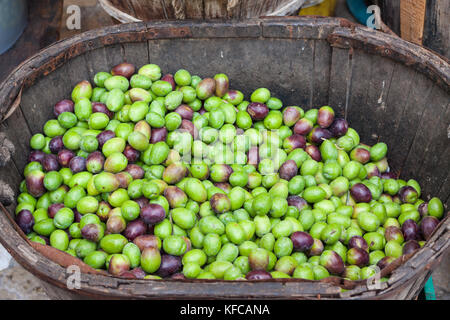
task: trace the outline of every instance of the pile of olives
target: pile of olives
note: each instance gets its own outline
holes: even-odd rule
[[[266,88],[255,89],[248,102],[241,91],[229,89],[229,81],[225,73],[202,79],[182,69],[173,74],[162,74],[159,66],[147,63],[138,70],[130,63],[121,63],[108,72],[98,72],[93,79],[95,87],[88,81],[82,81],[73,88],[71,98],[60,101],[54,105],[54,118],[45,123],[43,131],[32,136],[30,143],[32,149],[17,199],[16,222],[31,241],[49,245],[81,259],[92,268],[108,270],[112,275],[129,278],[161,279],[167,277],[182,279],[263,280],[273,278],[297,278],[317,280],[332,276],[355,280],[369,278],[397,258],[420,248],[436,228],[444,214],[443,203],[436,197],[427,202],[420,200],[421,189],[417,181],[399,179],[388,166],[387,145],[381,142],[371,146],[361,143],[358,133],[329,106],[304,111],[300,106],[286,106]]]

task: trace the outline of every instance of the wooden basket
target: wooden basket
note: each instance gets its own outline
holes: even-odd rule
[[[450,121],[449,99],[450,87],[450,67],[448,61],[420,47],[389,35],[354,25],[344,19],[293,17],[250,20],[238,23],[224,22],[163,21],[148,23],[125,24],[90,31],[52,45],[27,60],[12,72],[0,88],[0,103],[1,131],[14,144],[15,150],[11,160],[0,171],[1,177],[17,194],[29,148],[28,142],[32,134],[40,132],[46,120],[53,117],[52,108],[55,102],[68,97],[74,84],[85,79],[92,80],[96,71],[107,70],[125,60],[141,66],[150,62],[160,65],[163,71],[172,73],[179,68],[186,68],[203,77],[226,71],[231,81],[231,87],[241,89],[247,97],[256,87],[267,87],[288,105],[299,105],[306,109],[330,104],[339,116],[344,116],[361,135],[361,141],[372,144],[380,140],[388,143],[390,165],[404,177],[415,178],[422,183],[424,197],[437,196],[450,204],[450,154],[448,128]],[[293,280],[275,280],[264,282],[251,282],[208,280],[128,280],[95,271],[77,259],[51,247],[29,242],[13,221],[15,205],[11,205],[0,214],[0,241],[21,265],[41,279],[51,296],[55,298],[148,298],[313,299],[413,299],[450,246],[449,217],[445,218],[425,246],[411,255],[402,257],[382,271],[382,275],[391,274],[388,281],[372,287],[366,281],[354,282],[332,277],[321,281]],[[80,289],[69,290],[66,286],[66,266],[78,264],[82,269]]]
[[[123,23],[147,21],[158,19],[205,19],[228,18],[240,19],[247,18],[256,18],[262,16],[283,16],[298,12],[305,0],[267,0],[263,1],[259,0],[124,0],[98,0],[103,8],[110,16]]]

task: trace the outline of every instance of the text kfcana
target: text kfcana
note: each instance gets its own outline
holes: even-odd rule
[[[271,314],[267,305],[238,305],[232,304],[234,305],[224,305],[224,314],[229,314],[231,315],[236,314],[245,315],[249,314],[253,315],[258,314],[258,315],[267,314]],[[192,306],[188,304],[187,306],[181,307],[180,314],[183,315],[205,315],[209,318],[213,315],[214,311],[221,312],[223,311],[218,309],[216,311],[214,307]]]

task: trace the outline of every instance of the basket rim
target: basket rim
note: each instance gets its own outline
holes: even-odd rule
[[[275,18],[271,17],[241,21],[199,21],[183,20],[172,21],[166,20],[143,23],[132,23],[91,30],[71,38],[56,42],[26,60],[11,73],[0,86],[0,119],[4,118],[22,87],[32,86],[34,82],[61,67],[66,62],[84,53],[104,46],[122,43],[149,41],[155,39],[200,38],[210,38],[225,37],[244,38],[253,37],[258,38],[321,39],[326,40],[333,46],[366,50],[370,53],[384,56],[409,65],[424,73],[450,93],[450,67],[448,61],[426,49],[395,37],[354,24],[342,18],[294,17]],[[130,280],[97,273],[82,265],[81,288],[73,292],[93,297],[114,298],[180,298],[184,297],[199,298],[246,298],[287,299],[316,298],[318,294],[322,298],[371,298],[392,297],[396,290],[415,280],[414,276],[433,268],[450,245],[450,219],[447,215],[425,246],[411,256],[400,258],[397,268],[391,274],[402,274],[402,278],[382,284],[381,288],[369,290],[364,283],[350,284],[351,289],[343,293],[339,285],[345,285],[332,278],[327,281],[290,280],[250,281],[197,280],[193,281],[160,280]],[[1,206],[3,212],[0,216],[0,241],[19,263],[36,276],[58,287],[68,290],[66,286],[66,269],[48,257],[56,257],[58,261],[74,263],[66,253],[61,252],[57,254],[50,252],[29,241],[8,214],[5,208]],[[427,263],[422,265],[424,256]]]

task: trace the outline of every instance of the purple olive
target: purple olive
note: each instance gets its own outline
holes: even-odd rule
[[[162,254],[161,257],[161,264],[157,272],[157,275],[164,278],[169,276],[180,271],[182,267],[181,258],[182,257],[179,257],[167,254]]]
[[[334,110],[328,106],[322,106],[318,111],[317,124],[322,128],[327,128],[333,123],[335,115]]]
[[[422,218],[428,216],[428,203],[424,202],[419,205],[418,210]]]
[[[54,114],[57,118],[61,113],[66,112],[74,112],[74,102],[70,100],[66,99],[60,101],[54,105]]]
[[[411,186],[403,186],[399,191],[398,193],[402,202],[405,203],[411,203],[411,204],[415,203],[418,199],[418,194],[416,190]]]
[[[119,75],[125,77],[129,79],[135,72],[135,66],[132,64],[125,62],[124,62],[117,65],[112,68],[111,73],[113,75]]]
[[[125,271],[121,272],[118,276],[123,278],[130,279],[136,279],[136,275],[130,271]]]
[[[214,185],[222,190],[226,193],[228,194],[231,190],[232,188],[230,184],[226,182],[215,182]]]
[[[119,188],[126,189],[127,189],[133,178],[128,172],[123,171],[116,174],[115,175],[115,176],[119,182]]]
[[[117,276],[129,270],[130,268],[130,263],[129,259],[125,256],[121,254],[114,254],[111,258],[109,262],[109,266],[108,271],[112,274]]]
[[[188,171],[185,165],[181,163],[172,163],[165,168],[163,174],[163,179],[166,183],[171,184],[175,184],[182,180],[186,175]]]
[[[98,102],[92,102],[92,113],[103,113],[107,115],[110,119],[113,119],[114,117],[114,112],[110,111],[105,104]]]
[[[135,279],[144,279],[144,278],[146,275],[145,271],[143,271],[143,269],[139,267],[137,267],[129,271],[137,278]]]
[[[193,112],[192,108],[185,104],[181,104],[181,105],[177,107],[174,111],[180,115],[182,119],[185,119],[191,121],[193,117]]]
[[[118,215],[113,215],[108,218],[108,219],[106,223],[106,228],[107,232],[114,234],[117,234],[123,232],[126,228],[126,222],[122,216]]]
[[[246,275],[246,279],[249,280],[253,281],[254,280],[265,280],[272,279],[272,275],[268,272],[263,270],[255,270],[248,272]]]
[[[183,130],[190,133],[189,134],[195,139],[199,138],[198,137],[198,130],[192,122],[188,120],[184,119],[182,121],[179,129]]]
[[[347,263],[352,265],[356,265],[360,267],[366,266],[369,262],[369,255],[367,251],[357,247],[353,247],[347,251]]]
[[[404,239],[403,234],[401,229],[395,226],[390,226],[385,229],[385,233],[384,233],[386,241],[387,242],[392,240],[397,242],[402,243]]]
[[[76,173],[81,172],[86,170],[86,161],[87,161],[84,157],[78,156],[76,156],[72,158],[69,163],[69,167],[73,173]]]
[[[168,132],[165,126],[161,128],[152,128],[152,131],[150,141],[151,144],[154,144],[161,141],[166,141],[167,136]]]
[[[345,269],[344,263],[340,255],[335,252],[336,251],[329,250],[325,250],[320,257],[320,265],[321,265],[327,269],[330,273],[335,275],[339,275],[343,273]]]
[[[355,236],[351,237],[348,243],[348,248],[359,248],[363,250],[367,251],[369,247],[365,239],[361,236]]]
[[[138,179],[142,179],[144,177],[145,173],[144,168],[143,170],[141,166],[134,164],[128,164],[124,171],[130,174],[134,180]]]
[[[397,175],[394,172],[390,171],[391,172],[387,172],[381,173],[380,177],[383,179],[397,179]]]
[[[54,203],[56,204],[51,204],[48,208],[48,216],[53,219],[58,211],[66,206],[62,203]]]
[[[297,134],[293,134],[285,139],[283,143],[283,147],[285,148],[287,152],[289,152],[295,149],[300,148],[305,149],[306,145],[306,140],[304,136]]]
[[[287,107],[283,112],[283,121],[285,125],[290,127],[294,125],[300,120],[301,116],[301,114],[298,108],[294,107]]]
[[[140,215],[141,219],[147,224],[148,224],[152,225],[160,222],[164,220],[166,213],[164,209],[161,205],[157,204],[149,204],[145,206],[141,209]]]
[[[415,240],[409,240],[403,245],[403,249],[402,251],[403,255],[407,255],[412,253],[417,250],[420,249],[420,244]]]
[[[359,203],[362,202],[368,203],[372,200],[372,196],[371,192],[365,185],[361,183],[356,183],[358,184],[353,185],[351,189],[350,190],[351,195],[355,201]]]
[[[308,204],[306,200],[299,196],[295,195],[291,195],[287,197],[288,206],[295,206],[298,210],[299,212],[305,208]]]
[[[432,216],[427,216],[422,219],[422,220],[420,224],[420,231],[422,235],[425,240],[429,240],[434,230],[435,230],[439,223],[439,221],[436,217]]]
[[[183,190],[176,186],[169,186],[165,188],[164,192],[164,196],[167,200],[171,208],[175,208],[180,207],[185,205],[188,199],[187,196]]]
[[[142,196],[136,199],[134,199],[135,203],[136,201],[140,207],[141,210],[146,206],[149,204],[149,200],[144,196]]]
[[[152,247],[156,248],[160,247],[161,243],[158,237],[154,235],[144,234],[145,235],[140,235],[135,238],[134,237],[133,243],[138,246],[141,251],[148,247]]]
[[[247,107],[247,111],[250,115],[253,120],[255,121],[259,121],[264,119],[267,115],[269,111],[269,109],[265,104],[256,102],[251,102]]]
[[[231,202],[227,195],[220,193],[216,193],[211,197],[210,202],[211,207],[215,213],[219,214],[230,211],[231,207]]]
[[[297,173],[298,169],[295,161],[293,160],[287,160],[287,161],[283,163],[279,170],[279,175],[281,179],[289,180],[298,174]]]
[[[103,236],[104,232],[102,228],[99,224],[93,223],[89,224],[87,224],[82,228],[81,233],[84,239],[86,239],[94,242],[98,242]]]
[[[62,167],[69,167],[69,164],[71,160],[75,155],[73,151],[66,149],[62,149],[62,150],[58,152],[57,158],[59,163]]]
[[[316,127],[312,129],[312,130],[308,135],[310,141],[315,144],[317,145],[321,145],[324,140],[332,138],[332,135],[330,131],[324,128]]]
[[[176,88],[176,84],[174,78],[172,74],[168,74],[164,75],[161,79],[163,81],[165,81],[171,84],[172,88],[172,90],[175,90]]]
[[[42,171],[38,170],[32,170],[26,177],[26,186],[28,191],[33,197],[37,198],[41,196],[45,193],[46,190],[43,183],[45,174]]]
[[[100,148],[102,148],[105,142],[115,137],[115,133],[113,131],[109,130],[105,130],[101,132],[100,132],[96,137],[98,141],[99,147]]]
[[[319,162],[322,161],[322,158],[320,150],[317,146],[313,145],[308,145],[305,149],[305,150],[312,159]]]
[[[82,216],[75,207],[74,209],[72,209],[74,213],[74,222],[79,223],[82,217]]]
[[[295,134],[303,135],[307,135],[313,128],[313,124],[310,120],[306,118],[301,118],[303,119],[298,120],[295,125],[293,130]]]
[[[38,162],[41,164],[42,164],[45,157],[45,155],[47,154],[40,150],[35,150],[31,152],[28,158],[28,161],[31,162]]]
[[[214,78],[216,87],[215,91],[215,95],[219,97],[222,97],[228,92],[229,88],[229,81],[227,76],[223,74],[216,74]]]
[[[247,155],[248,160],[247,162],[249,165],[258,166],[260,160],[259,156],[259,152],[258,147],[254,146],[250,148]]]
[[[377,266],[381,269],[383,269],[385,268],[394,261],[395,261],[395,257],[385,256],[377,262]]]
[[[314,239],[308,233],[299,231],[295,231],[297,232],[292,233],[291,238],[292,244],[293,242],[293,247],[295,251],[306,252],[304,251],[310,250],[314,243]]]
[[[51,139],[49,143],[49,148],[52,153],[56,154],[63,149],[64,149],[64,144],[62,138],[62,136],[56,136]]]
[[[145,234],[147,230],[147,227],[144,221],[140,219],[136,219],[136,220],[129,222],[123,234],[129,241],[133,241],[135,239],[139,236],[141,236]]]
[[[53,171],[58,171],[60,168],[60,164],[59,164],[57,156],[53,154],[46,154],[42,163],[42,165],[44,169],[46,172]]]
[[[373,163],[369,163],[365,165],[365,166],[367,173],[367,178],[370,178],[374,176],[380,177],[381,175],[379,170],[377,166]]]
[[[402,230],[405,241],[414,240],[418,240],[419,238],[419,229],[415,221],[411,219],[405,220],[402,226]]]
[[[324,250],[324,246],[322,241],[319,239],[314,239],[313,238],[314,242],[311,248],[307,251],[307,255],[310,256],[320,256]]]
[[[370,160],[370,153],[367,149],[360,147],[356,147],[358,148],[353,149],[350,154],[350,158],[363,164],[365,164],[369,162]]]
[[[170,277],[170,279],[181,280],[186,280],[186,278],[183,273],[174,273],[176,274],[172,274]]]
[[[126,146],[123,152],[128,161],[128,163],[132,163],[136,162],[139,158],[140,156],[140,152],[129,145],[126,145]]]
[[[22,231],[26,234],[30,233],[31,232],[34,225],[34,218],[32,214],[29,210],[24,209],[24,210],[19,211],[15,218],[15,221]]]
[[[207,113],[206,109],[205,109],[202,107],[201,109],[197,111],[200,115],[205,115],[203,114]]]
[[[348,130],[348,124],[346,120],[342,118],[336,118],[328,129],[333,135],[334,137],[338,138],[346,134]]]
[[[97,151],[90,153],[86,160],[86,164],[85,165],[87,170],[92,173],[98,173],[102,171],[104,166],[105,158],[102,153],[103,152]]]
[[[210,78],[205,78],[198,83],[196,89],[197,93],[197,97],[202,100],[205,100],[210,97],[214,95],[216,87],[216,83],[214,79]]]

